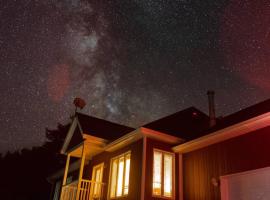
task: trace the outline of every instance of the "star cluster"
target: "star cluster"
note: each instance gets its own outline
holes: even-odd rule
[[[55,128],[57,123],[66,123],[74,111],[72,102],[75,97],[82,97],[88,104],[82,112],[101,118],[135,127],[191,106],[195,106],[207,113],[207,102],[206,91],[209,89],[216,90],[217,115],[226,115],[263,100],[269,97],[270,84],[268,78],[270,74],[269,37],[270,4],[266,1],[238,0],[204,0],[130,0],[126,1],[118,0],[52,0],[48,1],[36,0],[1,0],[0,5],[0,90],[1,94],[0,137],[0,151],[13,150],[40,144],[45,141],[45,127]]]

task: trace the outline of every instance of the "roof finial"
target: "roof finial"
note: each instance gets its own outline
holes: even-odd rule
[[[78,97],[76,97],[73,102],[73,103],[75,106],[75,115],[77,111],[77,108],[83,109],[84,108],[86,104],[84,100]]]

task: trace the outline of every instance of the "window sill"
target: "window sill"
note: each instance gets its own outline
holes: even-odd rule
[[[152,195],[153,198],[166,199],[173,200],[176,198],[174,196],[172,197],[160,196],[156,195]]]

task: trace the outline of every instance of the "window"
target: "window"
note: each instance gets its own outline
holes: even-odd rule
[[[103,175],[104,163],[100,163],[102,164],[99,164],[93,167],[92,177],[92,181],[93,181],[91,185],[90,196],[91,197],[95,198],[99,198],[101,196],[102,182]]]
[[[152,190],[153,196],[166,197],[170,198],[173,197],[173,178],[174,154],[171,153],[158,150],[154,149],[153,164],[153,192]]]
[[[110,187],[110,198],[116,198],[128,195],[129,185],[130,162],[130,152],[128,152],[126,153],[116,157],[111,160]]]

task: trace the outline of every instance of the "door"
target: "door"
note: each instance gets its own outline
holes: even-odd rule
[[[270,167],[266,167],[268,168],[263,168],[244,172],[225,176],[221,177],[221,200],[269,200],[270,198]]]
[[[91,183],[90,197],[92,197],[89,199],[100,199],[102,196],[102,180],[103,176],[104,162],[93,167]]]

